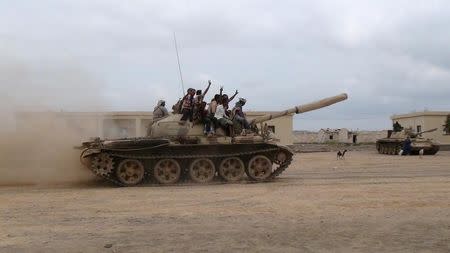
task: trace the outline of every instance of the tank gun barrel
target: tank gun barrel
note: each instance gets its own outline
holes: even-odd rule
[[[414,136],[418,136],[424,133],[427,133],[436,131],[438,128],[434,128],[432,129],[431,129],[419,132],[415,134],[414,135]]]
[[[339,102],[346,100],[348,97],[346,93],[342,93],[342,94],[335,96],[329,97],[324,99],[309,103],[297,106],[284,111],[277,112],[269,114],[268,114],[255,118],[249,122],[254,125],[262,122],[281,117],[294,113],[297,114],[304,113],[310,111],[319,109]]]

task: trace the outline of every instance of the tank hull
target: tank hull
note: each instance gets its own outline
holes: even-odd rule
[[[119,186],[129,186],[147,183],[156,183],[171,184],[192,179],[202,182],[209,182],[221,176],[226,181],[237,181],[244,180],[244,175],[240,178],[223,176],[223,170],[236,165],[242,164],[248,179],[255,181],[270,181],[279,175],[288,167],[292,160],[293,152],[287,147],[267,142],[227,143],[192,144],[180,144],[164,139],[141,138],[139,139],[127,139],[111,141],[101,141],[84,143],[85,148],[81,156],[82,163],[100,177]],[[260,165],[269,164],[270,160],[270,175],[255,175]],[[139,172],[134,181],[132,168],[129,181],[125,180],[127,171],[127,162]],[[173,175],[168,175],[166,180],[160,177],[164,174],[164,170],[174,170]],[[213,170],[213,175],[202,172],[209,169]],[[163,163],[168,164],[166,168],[161,168]],[[123,179],[119,171],[123,170]],[[156,172],[161,170],[161,175]],[[197,176],[201,173],[206,175]],[[215,178],[210,180],[210,176]]]
[[[376,145],[377,152],[381,154],[394,155],[398,155],[403,146],[404,140],[400,139],[385,138],[377,140]],[[413,140],[411,144],[411,151],[410,155],[419,155],[420,150],[422,149],[424,150],[423,155],[434,155],[438,152],[440,147],[436,144],[430,141],[422,141],[418,142]]]

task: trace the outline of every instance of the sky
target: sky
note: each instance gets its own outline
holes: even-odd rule
[[[209,79],[214,83],[209,94],[212,97],[221,85],[229,95],[238,90],[239,96],[247,99],[246,110],[281,110],[344,92],[348,93],[349,99],[333,106],[294,117],[294,130],[317,130],[321,128],[348,128],[354,130],[378,130],[391,128],[390,115],[427,110],[450,110],[450,4],[446,1],[397,0],[393,1],[345,1],[267,1],[263,0],[237,1],[196,1],[50,0],[0,0],[0,107],[18,110],[113,111],[151,111],[159,99],[165,99],[170,106],[182,95],[173,35],[176,34],[185,90],[189,87],[204,89]]]

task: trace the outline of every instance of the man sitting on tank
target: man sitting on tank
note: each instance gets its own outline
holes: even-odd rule
[[[167,108],[165,106],[165,101],[163,100],[159,100],[156,107],[154,108],[153,113],[153,122],[155,122],[169,115]]]
[[[220,93],[220,94],[222,98],[222,102],[226,111],[230,108],[228,108],[229,102],[230,102],[237,96],[238,92],[238,90],[236,90],[234,95],[233,96],[229,98],[227,94],[223,94],[222,96],[222,92],[223,88],[221,86]]]
[[[219,99],[220,101],[220,95],[216,93],[214,97],[208,105],[206,111],[207,109],[207,118],[209,119],[209,123],[205,124],[205,129],[208,135],[214,135],[215,133],[215,127],[217,123],[217,121],[215,117],[216,109],[218,105]]]
[[[239,98],[239,100],[235,105],[235,106],[232,111],[232,117],[233,121],[240,125],[244,131],[250,129],[250,127],[249,123],[246,118],[242,108],[245,104],[246,103],[246,99],[242,98]]]
[[[223,107],[226,115],[230,118],[231,118],[231,114],[229,110],[229,99],[227,95],[225,93],[223,96],[222,94],[221,100],[221,104]]]
[[[225,100],[222,100],[224,103],[225,101],[226,100],[226,103],[228,103],[232,101],[237,95],[238,94],[238,90],[236,90],[234,95],[230,98],[229,98],[227,94],[223,94],[223,85],[222,87],[221,85],[219,94],[215,94],[218,95],[223,99],[225,99]],[[227,107],[226,109],[228,109]]]
[[[395,132],[399,132],[403,130],[403,128],[399,123],[397,120],[393,125],[393,131]]]
[[[219,100],[219,103],[216,109],[215,115],[214,116],[217,122],[217,125],[221,127],[226,131],[228,131],[228,134],[232,137],[234,134],[233,127],[233,123],[230,118],[226,114],[225,106],[223,104],[223,98]]]
[[[193,122],[195,124],[202,124],[204,127],[204,133],[205,135],[209,135],[211,130],[211,120],[208,116],[208,112],[206,109],[206,102],[202,101],[198,102],[198,101],[194,103]]]

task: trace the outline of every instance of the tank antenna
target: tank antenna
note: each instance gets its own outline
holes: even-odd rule
[[[181,83],[182,88],[182,92],[183,96],[185,95],[184,91],[185,93],[183,78],[182,74],[180,61],[179,56],[177,45],[176,37],[175,32],[173,34],[174,38],[174,42],[177,58],[178,67]]]

